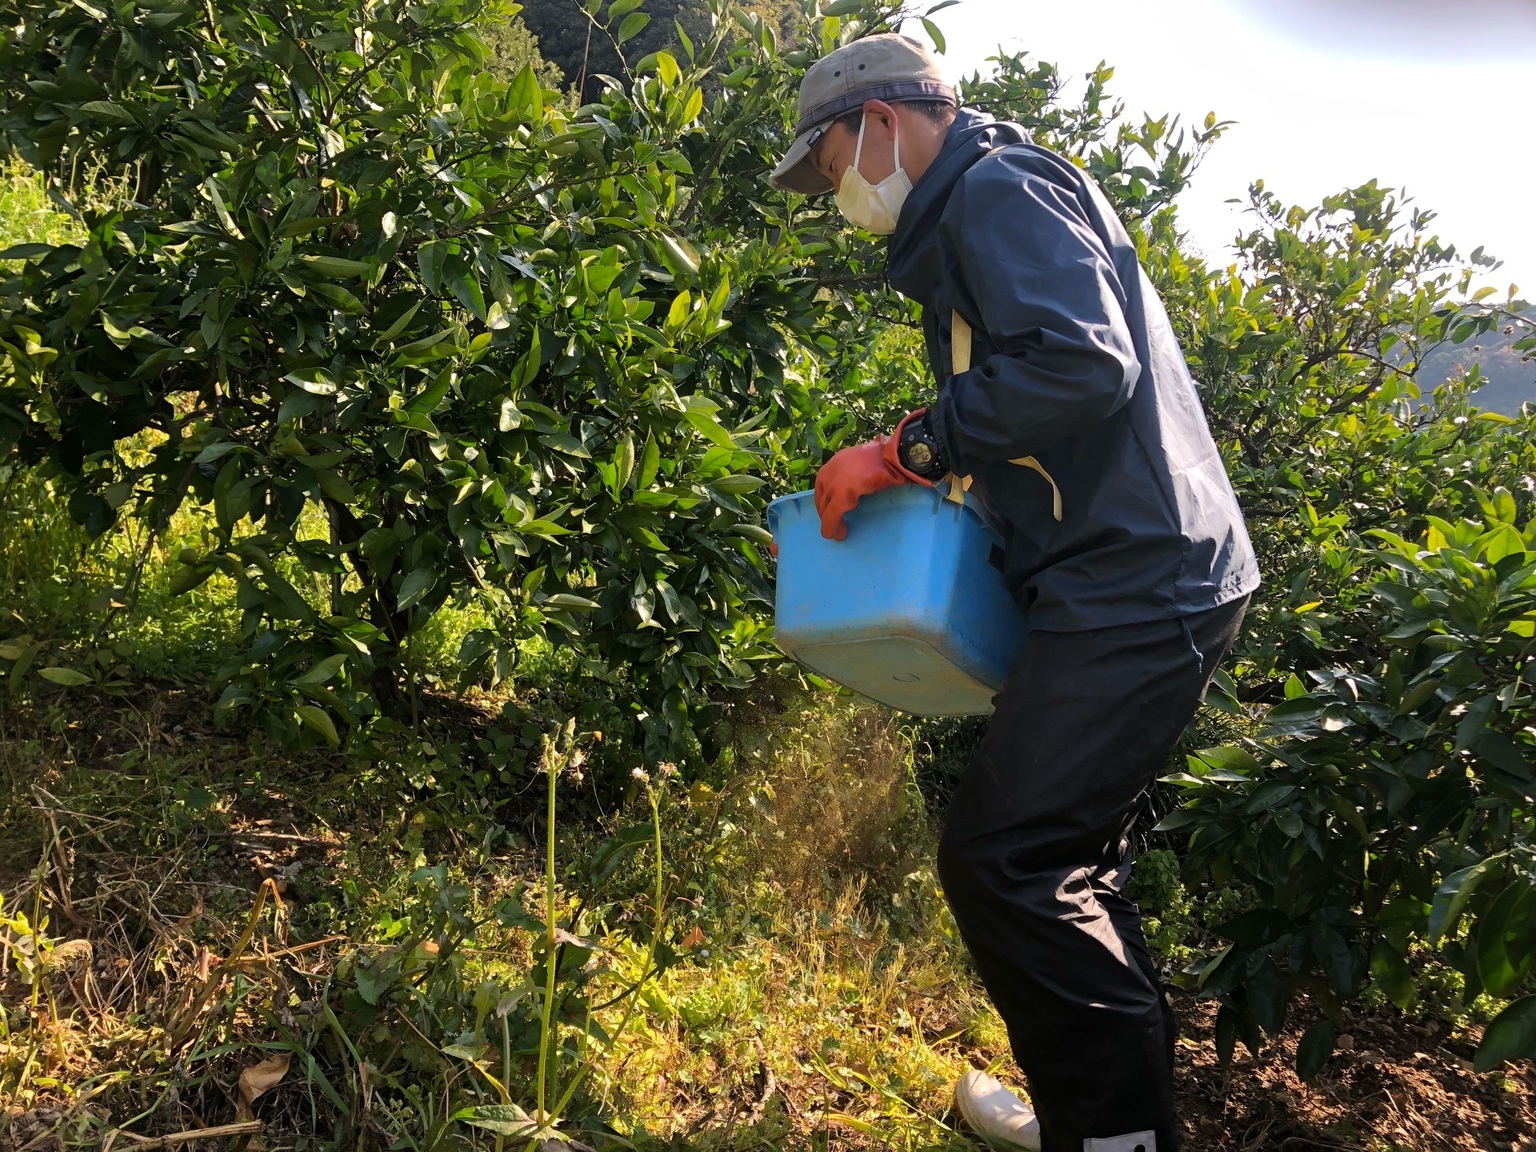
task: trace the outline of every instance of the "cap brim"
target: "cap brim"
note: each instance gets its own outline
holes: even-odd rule
[[[814,167],[809,158],[810,146],[808,141],[822,125],[814,125],[798,135],[785,155],[769,177],[770,185],[777,189],[794,191],[808,196],[832,191],[832,182]]]

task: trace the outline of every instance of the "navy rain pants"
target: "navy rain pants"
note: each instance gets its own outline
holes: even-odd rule
[[[1176,1152],[1179,1139],[1173,1092],[1174,1019],[1143,937],[1138,910],[1122,893],[1130,871],[1129,833],[1157,777],[1238,632],[1248,597],[1185,618],[1072,632],[1031,631],[1027,650],[1000,695],[984,742],[956,788],[937,858],[944,890],[983,982],[1007,1027],[1015,1059],[1025,1074],[1041,1128],[1043,1152],[1082,1152],[1085,1140],[1153,1130],[1158,1152]]]

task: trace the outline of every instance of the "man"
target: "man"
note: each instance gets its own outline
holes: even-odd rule
[[[1033,1111],[984,1073],[968,1072],[955,1092],[963,1120],[992,1144],[1057,1152],[1174,1152],[1179,1139],[1173,1094],[1174,1022],[1133,906],[1124,896],[1130,826],[1236,634],[1259,574],[1244,522],[1164,310],[1103,193],[1073,164],[1028,142],[1020,127],[962,108],[925,47],[898,35],[875,35],[841,48],[809,68],[801,85],[796,140],[770,179],[775,186],[812,195],[833,190],[849,223],[889,238],[889,282],[922,306],[927,350],[940,386],[933,406],[904,418],[895,434],[837,452],[816,477],[823,536],[841,540],[860,497],[900,483],[967,485],[1003,527],[1006,575],[1031,624],[1027,651],[1001,693],[982,748],[956,788],[937,857],[946,896],[1029,1085]]]

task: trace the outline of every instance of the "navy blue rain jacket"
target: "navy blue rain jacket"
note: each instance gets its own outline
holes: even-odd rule
[[[1099,188],[1069,161],[1028,142],[1021,127],[962,108],[939,154],[908,197],[890,241],[888,275],[893,286],[922,306],[927,350],[940,386],[929,420],[953,471],[973,477],[973,488],[1004,531],[1006,577],[1035,630],[1072,631],[1182,617],[1251,593],[1260,584],[1257,563],[1237,502],[1164,308],[1140,266],[1133,244]],[[951,375],[951,318],[956,310],[973,329],[971,369]],[[1051,484],[1037,472],[1009,461],[1032,455],[1061,489],[1062,520],[1054,520]]]

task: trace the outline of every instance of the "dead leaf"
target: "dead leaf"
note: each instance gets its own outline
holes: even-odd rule
[[[704,942],[706,938],[705,934],[700,925],[695,925],[684,937],[680,942],[680,947],[687,950],[691,950]]]
[[[237,1120],[253,1119],[252,1106],[256,1099],[274,1087],[283,1079],[290,1067],[291,1053],[281,1052],[246,1068],[241,1072],[238,1082],[239,1106],[237,1110]]]

